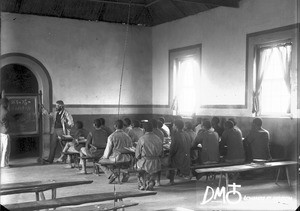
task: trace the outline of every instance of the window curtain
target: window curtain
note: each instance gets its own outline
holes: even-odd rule
[[[176,59],[174,60],[173,69],[173,97],[172,101],[171,108],[173,111],[173,113],[177,114],[178,110],[178,88],[177,86],[179,82],[178,81],[178,76],[177,78],[178,71],[179,67],[178,69],[179,64],[178,59]]]
[[[174,77],[174,85],[175,83],[174,90],[174,94],[172,106],[173,111],[177,112],[175,113],[177,114],[180,109],[180,103],[178,102],[180,97],[179,94],[180,94],[180,90],[182,90],[183,81],[184,77],[184,71],[181,67],[180,69],[181,61],[177,60],[175,62],[174,68],[175,66]]]
[[[291,94],[291,82],[290,78],[291,60],[291,46],[289,43],[289,45],[277,47],[277,49],[280,53],[280,55],[282,66],[284,80],[288,91],[289,95]],[[289,105],[288,103],[287,113],[290,113],[291,111],[291,99],[289,99]]]
[[[200,78],[199,65],[199,61],[194,58],[195,57],[189,57],[179,58],[174,61],[173,66],[173,97],[171,107],[173,111],[173,114],[192,115],[195,111],[198,101],[195,96],[198,90],[197,88],[199,85]]]
[[[263,48],[261,48],[257,47],[255,51],[254,68],[254,79],[253,90],[254,88],[253,95],[253,102],[252,113],[255,113],[256,117],[260,110],[259,97],[261,93],[261,87],[264,76],[264,72],[269,63],[273,48],[267,48],[269,49]]]

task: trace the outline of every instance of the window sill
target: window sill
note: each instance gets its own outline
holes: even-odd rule
[[[290,118],[288,119],[293,119],[295,115],[291,114],[284,114],[286,115],[282,114],[276,114],[272,113],[274,114],[270,113],[272,114],[263,114],[257,115],[257,117],[266,118],[281,118],[285,119]]]

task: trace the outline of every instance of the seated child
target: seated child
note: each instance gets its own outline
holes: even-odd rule
[[[85,140],[86,140],[88,133],[88,131],[83,128],[83,124],[81,121],[77,121],[75,124],[76,131],[75,132],[73,137],[74,137],[73,141],[71,142],[67,142],[67,143],[62,151],[62,152],[61,156],[57,159],[57,162],[62,162],[64,161],[66,156],[65,153],[80,153],[80,149],[86,145],[84,143],[80,143],[80,141]],[[70,167],[74,167],[72,164],[73,161],[70,160]]]

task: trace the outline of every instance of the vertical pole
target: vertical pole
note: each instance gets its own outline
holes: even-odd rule
[[[122,68],[121,72],[120,85],[119,91],[118,106],[118,118],[119,120],[120,111],[122,90],[123,78],[124,71],[125,65],[126,53],[127,47],[128,35],[129,29],[129,25],[131,10],[131,2],[130,0],[129,6],[127,19],[126,30],[124,45],[123,56]]]
[[[38,96],[38,113],[39,111],[38,116],[39,114],[38,119],[38,125],[39,129],[38,127],[39,133],[39,156],[38,161],[41,162],[42,162],[43,148],[43,121],[42,110],[43,106],[42,97],[42,92],[40,89]]]

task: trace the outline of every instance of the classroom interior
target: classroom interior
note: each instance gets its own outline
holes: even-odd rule
[[[270,149],[272,158],[297,161],[299,166],[300,146],[299,138],[300,132],[299,115],[300,101],[299,75],[299,42],[300,0],[239,0],[237,8],[220,6],[178,19],[148,26],[141,24],[129,24],[125,21],[117,23],[100,21],[90,21],[41,15],[9,12],[1,10],[1,86],[1,92],[12,99],[17,96],[35,100],[37,111],[41,105],[50,110],[54,110],[56,100],[63,100],[66,108],[72,115],[75,121],[82,121],[86,130],[92,130],[94,119],[102,117],[106,120],[106,125],[113,129],[114,120],[127,118],[142,120],[164,116],[167,123],[173,121],[175,115],[181,115],[184,121],[195,121],[197,117],[210,118],[217,116],[221,119],[235,118],[244,136],[249,133],[254,116],[262,117],[263,127],[270,132]],[[276,171],[269,170],[249,180],[238,180],[244,198],[238,205],[211,202],[206,204],[202,204],[206,186],[218,187],[218,180],[186,180],[182,178],[176,178],[178,184],[166,187],[167,179],[163,178],[163,185],[155,188],[156,196],[133,199],[140,204],[127,210],[295,210],[300,205],[298,168],[290,167],[291,186],[288,187],[284,173],[280,174],[280,183],[274,184]],[[92,175],[92,167],[90,162],[87,175],[80,174],[74,169],[65,169],[62,164],[42,165],[40,159],[48,157],[50,142],[50,119],[42,116],[37,112],[33,123],[25,119],[21,128],[17,128],[11,139],[11,169],[1,169],[1,183],[34,181],[42,178],[46,180],[72,178],[94,180],[93,184],[87,185],[83,188],[73,187],[57,190],[60,197],[72,194],[106,192],[117,190],[133,190],[137,188],[136,179],[133,174],[127,184],[108,185],[103,175]],[[259,100],[260,109],[256,110],[254,95],[257,85],[256,64],[256,46],[278,45],[283,43],[284,46],[291,45],[290,79],[290,88],[288,92],[288,112],[274,113],[268,111],[277,108],[284,101]],[[34,200],[34,195],[26,194],[18,194],[9,196],[1,196],[1,204]],[[187,76],[178,76],[178,71],[191,66],[196,70]],[[273,88],[275,95],[282,90],[278,85]],[[152,4],[159,4],[165,1],[145,1]],[[44,7],[41,3],[36,2],[36,7]],[[23,76],[21,84],[17,76]],[[198,4],[190,0],[189,4]]]

